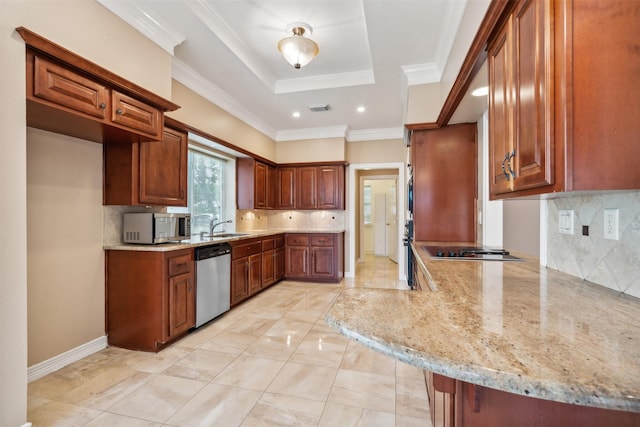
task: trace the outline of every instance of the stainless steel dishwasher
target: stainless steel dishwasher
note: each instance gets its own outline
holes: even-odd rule
[[[231,246],[227,243],[221,243],[195,249],[196,271],[196,327],[199,327],[230,309],[230,260]]]

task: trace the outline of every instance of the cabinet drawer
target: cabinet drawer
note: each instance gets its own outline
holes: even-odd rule
[[[329,234],[325,235],[312,235],[311,238],[311,245],[314,246],[333,246],[334,242],[333,235],[327,235]]]
[[[309,240],[308,236],[306,235],[300,235],[295,234],[291,235],[287,235],[286,240],[286,244],[289,246],[308,246]]]
[[[284,246],[284,236],[281,235],[274,238],[274,247],[277,248],[283,248]]]
[[[262,249],[262,245],[261,241],[256,241],[246,244],[236,245],[238,246],[232,246],[232,258],[235,259],[244,257],[256,254],[261,253]]]
[[[186,254],[171,257],[169,260],[169,276],[175,276],[181,274],[187,273],[191,271],[192,258],[190,253],[184,253]]]
[[[266,239],[262,241],[262,252],[270,250],[274,248],[274,239]]]

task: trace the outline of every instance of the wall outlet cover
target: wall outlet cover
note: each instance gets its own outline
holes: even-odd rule
[[[559,217],[558,221],[559,225],[559,234],[567,234],[571,235],[574,234],[574,210],[559,210]]]
[[[604,238],[611,240],[619,240],[619,209],[604,209]]]

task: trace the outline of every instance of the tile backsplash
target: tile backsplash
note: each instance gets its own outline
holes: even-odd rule
[[[552,199],[548,200],[548,242],[547,251],[549,267],[625,293],[640,298],[640,191],[617,193],[599,193]],[[604,239],[604,209],[619,209],[619,240]],[[574,210],[573,235],[559,233],[559,210]],[[582,235],[582,226],[588,226],[589,236]]]
[[[272,211],[268,210],[257,210],[253,211],[239,210],[236,214],[236,223],[238,231],[243,231],[273,229],[314,230],[340,230],[345,228],[346,211],[338,210],[316,211],[302,211],[294,210],[290,211],[276,210]]]

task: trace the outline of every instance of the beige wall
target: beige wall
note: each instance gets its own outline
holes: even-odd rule
[[[431,84],[415,85],[408,88],[407,93],[406,116],[405,123],[431,123],[436,121],[440,112],[444,100],[440,82]]]
[[[247,150],[252,153],[273,161],[276,161],[276,145],[274,141],[194,92],[177,81],[173,80],[173,90],[172,101],[178,104],[181,108],[167,115],[188,124],[202,131]]]
[[[345,139],[342,137],[331,138],[313,139],[298,141],[281,141],[276,143],[276,163],[282,163],[312,162],[325,161],[345,161]]]
[[[25,58],[24,42],[13,28],[24,26],[78,54],[166,98],[171,96],[171,57],[166,53],[93,0],[53,1],[4,1],[0,2],[0,134],[0,346],[0,415],[0,426],[18,426],[26,422],[27,336],[27,264],[26,147]],[[103,291],[99,295],[92,295],[91,300],[98,303],[103,297]],[[93,335],[94,331],[82,331],[87,336]],[[86,301],[75,301],[79,306]]]
[[[29,128],[27,134],[27,221],[28,311],[28,366],[38,363],[104,335],[104,276],[102,186],[102,145],[35,129]]]
[[[346,145],[346,160],[352,164],[381,163],[406,162],[407,158],[407,148],[401,139],[390,139],[388,140],[360,141],[348,142]]]

